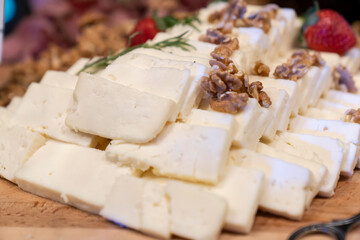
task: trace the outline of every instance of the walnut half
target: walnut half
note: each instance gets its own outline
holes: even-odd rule
[[[232,92],[228,91],[220,95],[218,98],[214,97],[210,99],[210,107],[216,111],[234,114],[235,113],[239,112],[240,110],[246,106],[248,100],[248,96],[246,93],[242,93]]]
[[[255,74],[255,75],[262,76],[267,76],[265,77],[269,76],[270,70],[270,68],[265,64],[261,61],[257,61],[254,66],[253,70]]]
[[[345,116],[344,121],[347,122],[352,122],[360,124],[360,108],[356,110],[354,109],[350,109],[345,112]]]

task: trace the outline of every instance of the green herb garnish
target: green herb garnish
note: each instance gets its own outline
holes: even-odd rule
[[[182,19],[174,18],[176,17],[169,15],[170,16],[160,17],[157,14],[157,10],[154,10],[152,18],[155,20],[157,28],[161,31],[165,31],[165,30],[174,26],[175,25],[179,24],[184,25],[188,25],[195,29],[196,31],[200,32],[200,29],[193,24],[196,22],[201,23],[200,19],[198,18],[196,14],[195,14],[190,17],[186,17]]]
[[[195,47],[188,43],[188,39],[184,36],[189,32],[187,31],[177,36],[166,39],[156,43],[150,44],[146,43],[130,47],[133,38],[141,32],[134,33],[130,36],[127,47],[122,51],[116,54],[112,53],[112,52],[107,56],[85,65],[78,73],[79,74],[87,70],[91,69],[93,73],[105,68],[112,63],[115,59],[128,53],[136,49],[141,48],[148,48],[160,50],[167,47],[176,47],[181,49],[184,51],[189,51],[191,48],[195,50]]]

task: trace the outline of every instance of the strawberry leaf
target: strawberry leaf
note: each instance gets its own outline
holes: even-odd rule
[[[314,2],[314,6],[311,7],[305,12],[303,26],[302,24],[301,32],[304,33],[307,27],[314,25],[318,22],[319,18],[318,16],[318,12],[320,9],[318,1],[315,0]]]

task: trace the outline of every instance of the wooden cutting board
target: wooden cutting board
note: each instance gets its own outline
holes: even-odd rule
[[[135,231],[120,228],[113,224],[98,216],[92,215],[68,206],[24,192],[15,185],[5,180],[0,179],[0,240],[32,240],[67,240],[78,239],[95,240],[99,239],[114,240],[149,240],[153,238],[144,235]],[[287,239],[290,234],[298,228],[310,224],[318,222],[325,222],[337,219],[348,218],[360,212],[360,171],[358,171],[350,178],[341,178],[337,187],[335,196],[329,199],[321,198],[317,198],[314,200],[310,210],[306,212],[302,222],[296,222],[277,217],[264,213],[258,213],[252,232],[248,235],[241,235],[224,232],[219,239],[223,240],[278,240]]]

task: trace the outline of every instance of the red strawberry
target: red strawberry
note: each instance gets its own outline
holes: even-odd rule
[[[150,18],[146,18],[139,21],[132,32],[132,34],[136,32],[139,32],[139,34],[132,38],[130,47],[145,43],[148,40],[150,40],[154,38],[155,36],[159,31],[160,30],[156,27],[156,23],[154,19]]]
[[[319,51],[336,52],[334,53],[343,54],[348,50],[356,45],[356,37],[350,26],[346,20],[338,13],[332,10],[320,10],[315,12],[309,17],[313,20],[309,20],[314,24],[309,25],[304,28],[305,38],[309,47],[310,48]]]

